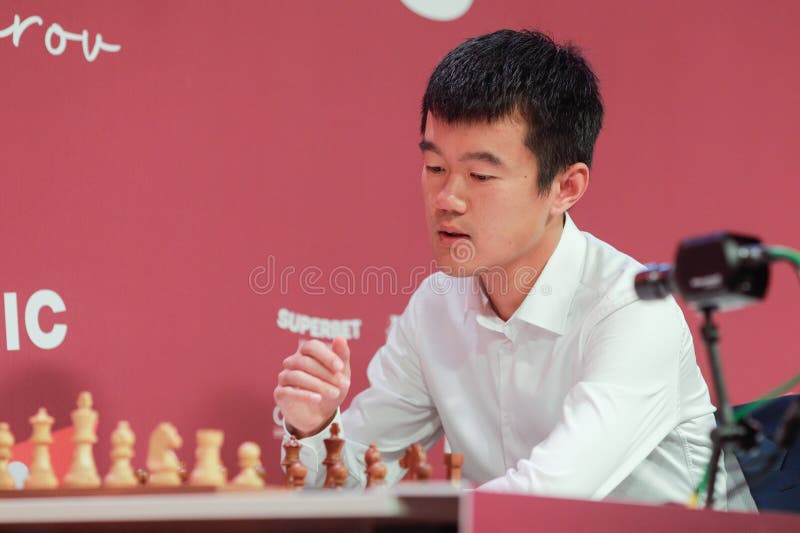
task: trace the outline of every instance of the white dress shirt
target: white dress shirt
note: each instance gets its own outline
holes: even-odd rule
[[[696,364],[692,338],[681,311],[673,299],[651,302],[638,301],[633,289],[633,275],[643,267],[638,262],[578,228],[567,215],[560,242],[523,303],[506,323],[494,314],[477,278],[453,278],[437,272],[421,284],[368,367],[369,387],[354,398],[348,410],[333,419],[342,426],[350,486],[365,483],[363,452],[370,443],[376,443],[388,468],[387,482],[396,482],[404,473],[397,463],[407,446],[417,441],[429,448],[444,434],[452,451],[464,454],[463,476],[486,490],[522,492],[565,497],[653,502],[686,502],[702,476],[711,451],[709,434],[715,424],[707,386]],[[312,485],[323,483],[326,431],[302,440],[301,458],[309,470],[307,482]],[[725,476],[723,471],[717,485],[724,506]]]

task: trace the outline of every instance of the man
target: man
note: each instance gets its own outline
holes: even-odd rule
[[[383,453],[391,483],[404,474],[396,462],[410,443],[433,444],[444,433],[453,451],[464,454],[463,474],[482,489],[598,499],[611,498],[652,502],[687,501],[710,457],[710,432],[714,425],[707,387],[696,365],[691,335],[675,301],[638,302],[633,290],[633,277],[642,265],[589,234],[579,231],[567,213],[587,190],[594,143],[601,127],[603,110],[595,76],[576,48],[560,46],[541,33],[505,30],[466,41],[448,54],[432,73],[423,101],[420,145],[424,161],[421,181],[430,236],[440,270],[421,285],[367,369],[371,387],[357,396],[344,414],[337,411],[350,387],[349,349],[343,338],[335,339],[331,347],[312,339],[285,360],[274,397],[285,418],[287,431],[302,439],[310,483],[321,483],[322,442],[334,420],[343,427],[352,486],[364,482],[363,451],[373,441]],[[724,476],[716,486],[724,493]]]

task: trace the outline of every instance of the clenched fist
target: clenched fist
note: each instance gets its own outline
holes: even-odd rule
[[[283,360],[283,369],[278,376],[278,383],[274,391],[274,398],[286,421],[288,429],[296,436],[301,438],[315,434],[322,430],[330,421],[348,393],[350,385],[350,352],[346,339],[337,336],[330,347],[318,340],[312,340],[302,343],[296,352]]]

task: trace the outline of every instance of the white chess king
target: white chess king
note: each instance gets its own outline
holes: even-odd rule
[[[93,455],[93,446],[97,441],[96,429],[98,418],[98,412],[92,409],[93,402],[91,393],[84,391],[79,394],[77,401],[77,409],[73,410],[71,414],[74,428],[73,441],[76,445],[71,466],[63,481],[63,486],[69,488],[100,488],[101,482],[95,463]]]

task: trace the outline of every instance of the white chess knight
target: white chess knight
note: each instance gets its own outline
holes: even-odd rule
[[[70,488],[100,488],[101,482],[95,463],[93,455],[93,446],[97,441],[96,428],[99,414],[91,408],[93,403],[91,393],[84,391],[79,394],[77,402],[77,409],[73,410],[71,414],[74,430],[72,439],[75,444],[75,449],[71,466],[63,481],[63,486]]]
[[[148,484],[152,486],[177,486],[181,484],[181,479],[179,474],[180,462],[174,450],[180,448],[183,442],[174,425],[164,422],[156,427],[150,437],[147,461],[147,467],[150,473]]]

